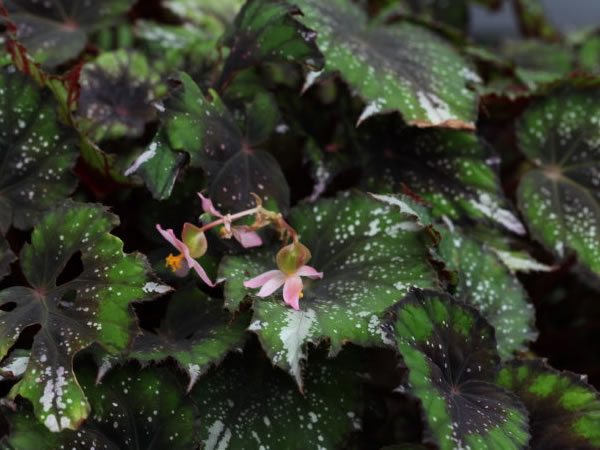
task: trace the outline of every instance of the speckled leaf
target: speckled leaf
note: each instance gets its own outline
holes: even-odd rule
[[[594,273],[600,276],[600,126],[600,89],[561,89],[532,104],[523,115],[517,125],[518,145],[535,167],[521,179],[518,191],[518,205],[525,219],[531,234],[559,257],[564,259],[570,251],[577,253],[580,262]]]
[[[358,122],[378,113],[399,111],[408,123],[420,126],[438,126],[473,129],[476,116],[476,96],[469,88],[470,83],[479,83],[479,77],[468,62],[461,57],[446,41],[422,27],[407,22],[386,26],[368,26],[365,12],[348,0],[296,0],[295,4],[299,6],[304,14],[298,20],[318,32],[317,44],[326,57],[325,72],[339,71],[342,76],[366,101],[367,105]]]
[[[151,103],[166,93],[166,86],[161,82],[159,74],[153,71],[144,55],[136,52],[128,52],[122,49],[114,52],[104,53],[93,62],[85,65],[81,72],[80,80],[81,88],[78,113],[80,126],[96,142],[106,139],[113,139],[123,137],[138,137],[143,134],[146,123],[156,118],[156,109]]]
[[[292,211],[288,222],[298,231],[302,242],[313,253],[308,265],[325,274],[321,280],[304,280],[303,297],[300,302],[300,311],[295,311],[283,303],[281,290],[269,298],[255,298],[253,321],[249,329],[257,333],[263,346],[275,364],[290,372],[302,387],[302,362],[306,356],[306,344],[326,339],[331,343],[330,354],[335,355],[347,341],[363,344],[382,344],[379,318],[383,311],[408,292],[411,286],[436,287],[436,277],[428,261],[429,249],[433,242],[425,229],[414,216],[362,194],[346,194],[333,199],[322,199],[312,205],[299,206]],[[269,248],[238,256],[226,258],[220,268],[220,276],[227,279],[225,289],[226,307],[236,310],[247,295],[251,296],[257,291],[244,288],[242,282],[276,267],[273,260],[278,248]]]
[[[223,449],[238,450],[252,448],[301,450],[309,448],[328,449],[340,448],[346,434],[354,428],[360,428],[360,423],[356,414],[359,391],[354,375],[331,362],[323,361],[311,365],[308,370],[307,383],[304,394],[300,393],[289,376],[265,362],[236,355],[231,357],[218,369],[209,373],[198,382],[191,394],[199,409],[198,436],[204,450],[218,450]]]
[[[49,67],[56,66],[76,57],[85,47],[87,40],[87,34],[98,30],[125,18],[125,13],[133,4],[135,0],[54,0],[50,1],[28,0],[3,0],[11,19],[18,27],[17,37],[32,53],[36,60]]]
[[[216,18],[226,23],[232,22],[240,9],[244,3],[244,0],[204,0],[200,1],[196,0],[164,0],[164,6],[170,10],[180,18],[187,21],[200,26],[212,23],[212,17]]]
[[[94,373],[90,370],[78,372],[78,376],[93,408],[89,419],[76,431],[67,430],[59,433],[51,433],[27,411],[6,412],[10,426],[10,433],[0,444],[2,449],[21,450],[37,449],[42,450],[71,449],[86,450],[127,450],[131,449],[158,450],[169,448],[185,450],[195,449],[193,426],[194,408],[189,399],[185,397],[182,387],[174,375],[165,369],[152,368],[140,371],[136,368],[128,366],[111,371],[96,387]]]
[[[378,190],[385,189],[400,190],[400,184],[404,184],[431,204],[433,215],[438,216],[445,215],[452,220],[469,219],[497,223],[514,232],[521,234],[525,232],[524,227],[514,213],[504,195],[498,174],[500,160],[488,145],[472,134],[454,130],[411,130],[404,131],[395,142],[400,148],[384,153],[372,167],[366,183],[369,188]]]
[[[10,272],[10,264],[17,259],[16,257],[9,247],[8,243],[4,237],[0,234],[0,281]]]
[[[242,134],[234,118],[214,91],[209,91],[213,101],[208,100],[189,76],[181,72],[177,79],[178,85],[171,91],[171,95],[165,102],[165,111],[160,114],[162,124],[156,139],[163,139],[164,135],[172,151],[186,151],[190,156],[190,164],[194,167],[201,167],[209,177],[208,195],[219,210],[225,212],[238,211],[255,205],[255,200],[249,193],[254,192],[263,198],[267,204],[286,212],[289,205],[289,187],[278,163],[271,154],[254,147]],[[150,146],[141,165],[155,167],[156,163],[152,155],[158,144],[155,140]],[[163,197],[167,197],[171,192],[163,189]],[[146,177],[146,183],[153,183],[152,179]],[[161,140],[161,152],[165,143]]]
[[[39,87],[25,75],[10,66],[0,70],[0,151],[0,232],[5,233],[11,225],[23,229],[31,227],[43,213],[63,200],[75,188],[76,179],[71,173],[77,154],[77,132],[59,123],[57,119],[57,105],[50,91]]]
[[[174,358],[178,365],[187,372],[190,380],[187,390],[190,390],[197,380],[211,365],[219,363],[231,350],[241,347],[246,337],[245,329],[248,325],[247,315],[233,321],[230,313],[224,311],[222,300],[212,299],[195,287],[190,285],[185,288],[180,288],[170,301],[162,326],[156,333],[145,332],[135,339],[130,356],[140,361],[161,361],[169,357]]]
[[[513,361],[500,370],[497,379],[499,385],[516,393],[521,399],[529,411],[531,438],[530,446],[534,449],[560,450],[565,449],[594,449],[600,447],[600,393],[584,381],[585,377],[566,371],[560,372],[548,366],[541,360],[529,360],[527,361]]]
[[[537,335],[534,325],[534,307],[528,302],[527,293],[519,281],[501,261],[498,257],[482,244],[457,231],[451,231],[444,227],[437,227],[443,237],[439,247],[439,253],[448,270],[457,270],[459,280],[455,294],[458,299],[477,308],[489,323],[494,326],[499,355],[503,358],[510,358],[515,351],[524,351],[527,347],[527,342],[534,341]]]
[[[15,349],[4,359],[0,365],[0,381],[8,379],[13,379],[20,378],[24,373],[27,367],[30,357],[30,351],[22,349]]]
[[[286,62],[293,61],[306,65],[309,69],[317,71],[322,69],[324,64],[323,56],[315,44],[316,33],[303,25],[294,18],[300,14],[299,9],[291,4],[281,0],[248,0],[238,14],[233,25],[224,38],[225,45],[231,49],[223,69],[220,85],[225,86],[237,72],[253,65],[270,62]]]
[[[430,291],[415,290],[390,309],[384,327],[390,340],[395,341],[409,372],[409,391],[421,400],[425,418],[434,441],[442,450],[458,448],[485,449],[525,449],[529,439],[526,409],[515,396],[494,384],[498,368],[499,358],[496,349],[493,329],[473,308],[458,302],[448,295]]]
[[[157,283],[149,272],[149,265],[142,254],[123,255],[123,243],[108,232],[118,224],[118,218],[97,205],[68,202],[63,206],[46,215],[34,230],[29,244],[23,247],[20,258],[21,267],[30,287],[10,287],[0,292],[0,352],[3,357],[26,327],[37,324],[41,327],[34,338],[30,361],[23,379],[11,389],[10,397],[20,395],[32,401],[36,416],[52,431],[76,427],[88,416],[89,406],[73,372],[72,361],[76,353],[96,342],[113,354],[127,348],[137,331],[135,316],[129,306],[131,302],[148,300],[171,288]],[[69,280],[64,276],[75,276],[78,257],[83,267],[81,274]],[[67,266],[67,274],[62,275]]]

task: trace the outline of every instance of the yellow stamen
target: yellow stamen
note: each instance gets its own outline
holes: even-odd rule
[[[165,267],[170,267],[172,270],[174,272],[181,268],[182,264],[182,260],[184,259],[184,255],[182,254],[175,256],[172,254],[168,254],[170,255],[166,258],[166,262]]]
[[[228,233],[227,234],[227,229],[226,231],[225,227],[221,227],[219,230],[219,233],[222,238],[226,238]]]
[[[304,295],[302,291],[299,293],[299,298],[303,298]]]

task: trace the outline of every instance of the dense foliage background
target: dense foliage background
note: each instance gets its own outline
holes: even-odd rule
[[[2,25],[0,63],[0,449],[211,449],[600,448],[600,305],[600,35],[596,27],[561,33],[546,17],[541,3],[535,0],[93,0],[0,0]],[[473,3],[490,11],[512,7],[521,31],[519,39],[488,35],[478,42],[468,31]]]

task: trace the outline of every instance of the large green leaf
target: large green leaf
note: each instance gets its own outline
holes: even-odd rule
[[[597,390],[585,382],[583,377],[567,371],[560,372],[550,367],[540,360],[529,360],[527,361],[514,361],[506,365],[498,374],[497,381],[499,385],[516,393],[521,399],[529,411],[531,435],[530,448],[551,450],[568,449],[591,449],[600,447],[600,395]]]
[[[499,355],[503,358],[510,358],[515,351],[525,351],[527,342],[535,340],[537,334],[534,327],[534,310],[527,297],[525,290],[519,281],[501,261],[498,257],[482,244],[457,231],[451,231],[444,227],[437,227],[443,237],[439,246],[439,253],[447,268],[458,272],[459,281],[455,294],[458,299],[477,308],[485,319],[494,326]]]
[[[498,174],[499,159],[494,153],[490,146],[471,133],[453,130],[422,130],[408,129],[392,136],[386,147],[379,147],[378,156],[367,173],[367,185],[370,189],[400,191],[402,183],[431,203],[433,214],[437,216],[445,215],[452,220],[471,219],[497,223],[514,232],[521,234],[525,232],[524,227],[516,216],[504,195]],[[368,147],[379,144],[377,140]]]
[[[324,64],[323,56],[315,44],[316,33],[297,21],[294,17],[301,14],[298,8],[282,0],[248,0],[241,9],[228,33],[224,36],[224,42],[231,50],[224,66],[221,78],[221,86],[225,85],[236,73],[245,68],[261,63],[294,61],[305,65],[312,70],[318,71],[322,69]]]
[[[23,273],[31,287],[10,287],[0,292],[0,348],[1,356],[5,356],[25,328],[34,325],[39,325],[40,329],[34,337],[30,360],[22,380],[11,389],[10,397],[20,395],[32,401],[36,416],[52,431],[77,427],[88,415],[89,405],[73,372],[72,361],[75,354],[96,342],[113,354],[126,350],[137,332],[136,320],[129,303],[150,299],[171,288],[157,283],[151,274],[145,257],[140,254],[122,254],[123,243],[108,232],[118,224],[118,218],[97,205],[68,202],[63,206],[47,214],[33,231],[30,244],[26,244],[21,251],[20,262]],[[78,258],[83,268],[80,274],[76,274]]]
[[[396,342],[399,351],[409,371],[409,390],[421,400],[424,415],[435,442],[442,449],[466,448],[477,449],[525,449],[529,438],[526,410],[515,396],[494,384],[498,368],[499,359],[495,343],[493,328],[472,308],[456,301],[450,296],[431,291],[415,290],[389,310],[385,328],[390,339]]]
[[[220,362],[231,350],[240,348],[246,337],[245,329],[248,325],[248,317],[237,318],[232,324],[231,315],[223,310],[222,301],[209,298],[197,288],[191,285],[177,291],[170,301],[162,326],[154,333],[146,332],[135,339],[130,356],[140,361],[160,361],[170,357],[174,358],[178,365],[187,372],[190,380],[188,387],[188,392],[200,376],[212,365]]]
[[[87,34],[113,24],[117,21],[125,18],[125,13],[133,4],[135,0],[54,0],[50,1],[28,0],[3,0],[11,19],[18,27],[17,37],[32,53],[36,60],[51,68],[76,57],[85,47],[87,40]]]
[[[374,114],[395,111],[399,111],[408,123],[420,126],[438,126],[473,129],[476,116],[476,95],[467,87],[472,83],[479,83],[479,77],[468,62],[461,57],[446,41],[424,28],[407,22],[385,26],[369,26],[364,12],[349,0],[296,0],[304,15],[297,20],[318,32],[317,45],[326,57],[325,72],[339,71],[342,76],[367,102],[367,106],[361,116],[359,122]],[[313,75],[308,80],[315,80]]]
[[[575,251],[581,263],[598,276],[600,272],[600,167],[600,90],[591,88],[578,90],[572,89],[560,89],[532,104],[523,115],[517,125],[518,144],[535,168],[523,176],[518,189],[518,205],[523,214],[531,234],[559,257],[563,258]]]
[[[301,450],[309,448],[323,449],[330,448],[340,448],[346,434],[360,427],[357,411],[360,390],[355,374],[333,362],[319,360],[309,366],[304,394],[300,393],[290,378],[267,361],[235,355],[231,357],[220,367],[204,376],[192,391],[192,397],[198,405],[199,415],[198,436],[204,450],[232,449],[237,450],[252,448]]]
[[[28,412],[21,410],[14,412],[5,411],[10,425],[10,432],[0,444],[3,449],[19,450],[94,449],[127,450],[131,449],[160,450],[167,448],[173,448],[178,450],[195,449],[193,423],[195,409],[189,399],[185,397],[182,386],[169,370],[154,368],[140,371],[128,366],[113,371],[107,375],[99,385],[95,385],[95,376],[90,369],[77,373],[92,406],[92,412],[89,419],[76,431],[67,430],[59,433],[51,433]]]
[[[165,111],[160,114],[162,124],[154,140],[133,166],[137,170],[143,168],[142,175],[148,185],[155,186],[167,176],[171,176],[164,184],[164,188],[158,189],[164,199],[170,195],[171,181],[179,168],[165,154],[186,151],[190,156],[190,164],[194,167],[202,167],[209,178],[208,195],[218,209],[224,213],[241,210],[255,205],[255,201],[251,194],[253,192],[262,197],[266,204],[285,211],[289,205],[289,187],[278,163],[271,154],[254,147],[249,136],[245,137],[239,128],[234,117],[227,109],[215,92],[211,91],[212,101],[208,100],[189,76],[181,72],[177,78],[178,86],[173,89],[164,106]],[[158,179],[150,176],[155,173],[162,174]],[[171,164],[165,165],[164,160],[169,160]]]
[[[166,92],[166,86],[161,83],[159,74],[153,71],[143,54],[119,50],[103,54],[93,62],[85,65],[81,72],[80,80],[81,88],[78,112],[80,127],[86,131],[95,142],[123,137],[138,137],[143,134],[146,123],[156,118],[156,109],[151,103]]]
[[[277,248],[269,248],[225,259],[220,268],[220,276],[227,279],[225,287],[226,307],[236,310],[247,295],[255,299],[253,321],[249,329],[257,333],[264,348],[275,364],[290,372],[302,386],[301,362],[306,356],[306,345],[326,339],[331,343],[330,355],[336,354],[347,341],[363,344],[382,342],[379,318],[383,311],[407,293],[410,287],[437,287],[436,276],[428,261],[429,247],[433,244],[426,228],[417,220],[418,212],[410,207],[409,200],[402,197],[388,198],[396,201],[396,206],[387,205],[366,195],[345,193],[334,199],[323,199],[312,205],[302,205],[292,211],[289,221],[313,255],[308,264],[325,275],[319,280],[305,280],[299,312],[287,307],[282,300],[280,291],[269,298],[261,299],[251,296],[257,292],[243,287],[243,281],[275,268],[274,258]]]
[[[16,257],[10,248],[4,236],[0,235],[0,280],[9,273],[10,269],[10,265],[16,258]]]
[[[29,228],[38,220],[43,213],[60,202],[75,188],[76,179],[70,172],[77,156],[77,132],[59,123],[57,119],[57,105],[50,91],[39,87],[27,76],[17,71],[12,66],[0,69],[0,173],[0,232],[5,233],[11,225],[21,229]]]

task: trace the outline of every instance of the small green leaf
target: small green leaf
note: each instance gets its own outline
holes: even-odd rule
[[[497,223],[518,234],[524,234],[524,227],[516,216],[504,195],[498,174],[500,160],[494,153],[490,146],[471,133],[453,130],[419,130],[409,129],[401,133],[394,141],[394,151],[383,152],[374,163],[370,171],[366,183],[370,189],[400,191],[402,183],[431,203],[433,215],[438,216],[444,215],[453,220],[469,219]]]
[[[80,126],[96,142],[106,139],[114,139],[124,137],[138,137],[143,134],[146,123],[156,118],[156,109],[151,103],[166,92],[166,86],[161,83],[159,74],[153,71],[145,57],[141,53],[119,50],[114,52],[104,53],[93,62],[85,65],[81,73],[80,80],[81,88],[78,113]]]
[[[21,229],[29,228],[49,209],[53,207],[73,191],[77,182],[71,171],[78,153],[77,148],[77,133],[57,121],[57,106],[51,92],[38,86],[27,76],[10,67],[0,69],[0,160],[0,232],[5,233],[11,225]]]
[[[55,67],[76,57],[83,51],[87,41],[87,34],[101,29],[125,18],[125,13],[133,4],[135,0],[89,0],[83,5],[80,0],[55,0],[49,1],[27,0],[5,0],[4,3],[9,13],[10,18],[18,27],[17,37],[32,53],[36,60],[49,67]]]
[[[184,20],[200,26],[207,27],[213,24],[213,18],[226,23],[232,22],[238,12],[244,3],[244,0],[204,0],[200,1],[194,0],[164,0],[164,7],[170,10],[180,18]]]
[[[548,40],[556,40],[560,39],[560,34],[550,22],[546,16],[542,2],[539,0],[513,0],[513,4],[518,19],[522,34],[528,37],[537,37]]]
[[[600,394],[590,385],[583,381],[585,377],[566,371],[556,371],[540,360],[530,360],[526,361],[513,361],[500,370],[496,379],[499,385],[516,393],[528,409],[530,418],[531,438],[530,447],[536,449],[558,450],[567,448],[588,449],[600,447]]]
[[[130,308],[131,303],[150,299],[171,289],[158,283],[150,273],[147,261],[141,254],[123,255],[123,243],[108,232],[118,224],[118,218],[97,205],[68,202],[63,206],[46,215],[34,230],[29,244],[23,247],[20,258],[21,268],[31,288],[16,286],[0,291],[0,304],[15,306],[0,313],[0,356],[5,356],[25,328],[37,324],[41,327],[34,337],[30,360],[22,380],[11,389],[10,398],[20,395],[32,401],[36,416],[52,431],[76,428],[88,416],[89,405],[73,372],[72,361],[75,354],[96,342],[112,354],[126,350],[137,332],[136,319]],[[66,271],[73,279],[63,282],[61,275],[70,260],[76,263]],[[78,257],[83,267],[81,274],[76,274]]]
[[[316,33],[298,22],[295,18],[301,14],[298,8],[281,0],[248,0],[243,6],[230,30],[224,37],[224,44],[231,49],[223,69],[220,85],[225,86],[236,73],[246,68],[260,63],[275,62],[288,62],[293,61],[306,65],[309,69],[317,71],[323,69],[323,56],[315,44]]]
[[[344,438],[352,429],[360,427],[357,411],[360,390],[354,374],[330,361],[319,361],[309,366],[305,392],[301,394],[293,382],[286,374],[271,366],[268,362],[235,355],[227,359],[222,366],[203,377],[192,391],[192,397],[198,405],[199,414],[198,436],[204,450],[262,448],[281,449],[340,448]]]
[[[407,22],[385,26],[369,26],[366,14],[349,0],[295,0],[304,15],[297,19],[318,32],[317,45],[326,57],[325,72],[338,72],[360,94],[368,105],[358,120],[359,123],[374,114],[399,111],[408,123],[420,126],[437,126],[473,129],[476,116],[476,95],[467,87],[472,83],[477,83],[481,80],[469,63],[460,56],[446,41],[424,28]],[[307,85],[316,78],[312,74]]]
[[[172,152],[185,151],[190,155],[190,164],[194,167],[202,167],[209,178],[208,195],[218,209],[224,213],[255,206],[255,199],[249,194],[253,192],[265,199],[265,203],[286,212],[289,205],[289,187],[278,163],[270,153],[251,146],[250,137],[244,138],[234,118],[214,91],[210,91],[212,102],[206,98],[198,87],[186,73],[180,73],[177,79],[178,86],[171,91],[171,95],[165,102],[165,111],[160,114],[162,125],[150,147],[127,172],[131,173],[141,167],[145,168],[142,175],[149,186],[163,186],[158,190],[166,199],[170,194],[170,184],[163,178],[174,179],[173,166],[166,166],[162,163],[164,152],[168,152],[166,144]],[[147,174],[162,173],[158,180]],[[161,157],[152,156],[158,153]]]
[[[572,252],[577,254],[580,262],[597,276],[600,275],[600,173],[598,166],[600,162],[600,91],[594,88],[578,90],[563,88],[532,104],[517,123],[517,143],[535,168],[522,177],[517,194],[519,207],[533,236],[562,259]]]
[[[312,205],[297,206],[291,213],[289,223],[299,234],[302,242],[313,253],[309,265],[325,275],[319,280],[304,279],[304,288],[299,311],[292,310],[283,302],[281,291],[266,299],[255,298],[256,291],[245,288],[242,282],[269,270],[276,269],[275,258],[278,248],[261,249],[252,253],[226,258],[219,269],[219,276],[227,279],[225,289],[226,307],[235,311],[246,296],[255,299],[253,321],[249,329],[257,333],[265,350],[275,364],[291,373],[302,387],[302,361],[306,356],[306,345],[326,339],[331,343],[330,354],[335,355],[347,341],[362,344],[381,344],[380,317],[384,310],[408,292],[410,287],[437,287],[437,277],[428,261],[429,248],[433,243],[425,227],[419,223],[415,215],[378,201],[366,195],[345,193],[334,199],[323,199]]]
[[[174,359],[182,369],[186,371],[190,380],[188,387],[188,392],[201,375],[213,364],[217,364],[232,350],[241,347],[246,337],[245,329],[248,325],[248,317],[238,318],[232,323],[231,315],[223,310],[222,302],[208,297],[194,286],[190,285],[182,289],[179,289],[170,301],[164,321],[156,334],[146,332],[135,339],[130,356],[142,362],[154,361],[158,362],[170,357]]]
[[[526,409],[515,396],[494,384],[498,368],[499,357],[496,348],[493,329],[478,313],[475,309],[458,302],[448,295],[432,291],[415,290],[390,309],[384,327],[389,338],[395,343],[409,371],[409,391],[421,400],[424,415],[435,442],[442,450],[458,448],[485,449],[525,449],[529,438]]]
[[[0,281],[10,272],[10,264],[16,260],[16,257],[10,248],[4,236],[0,235]]]
[[[528,341],[534,341],[537,335],[534,325],[534,310],[521,283],[501,261],[498,257],[481,244],[457,231],[451,231],[444,227],[437,227],[443,237],[439,247],[439,253],[447,268],[458,272],[459,281],[455,294],[458,299],[477,308],[485,319],[494,326],[499,355],[503,358],[509,358],[517,351],[526,350]]]
[[[78,372],[78,377],[92,406],[92,412],[89,419],[76,431],[66,430],[59,433],[49,432],[44,426],[39,424],[29,412],[21,410],[14,412],[5,410],[10,426],[10,433],[0,444],[3,449],[23,450],[90,449],[130,450],[134,448],[148,450],[161,450],[168,448],[187,450],[195,449],[193,421],[195,414],[194,408],[175,376],[164,368],[155,368],[139,371],[130,366],[113,370],[96,386],[94,373],[90,370]]]

